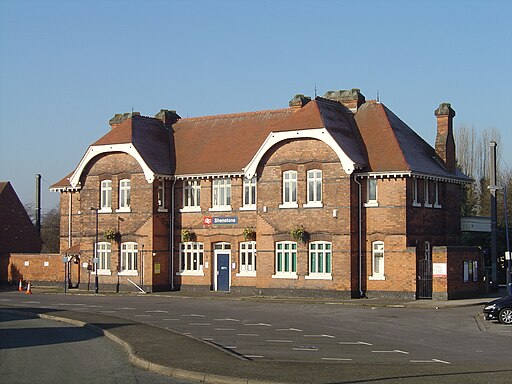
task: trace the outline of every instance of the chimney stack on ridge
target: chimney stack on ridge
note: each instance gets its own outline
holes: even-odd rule
[[[437,132],[435,145],[435,149],[438,156],[444,161],[446,168],[449,172],[455,172],[456,167],[455,152],[455,145],[453,133],[453,119],[455,115],[455,111],[451,107],[450,103],[442,103],[435,111],[435,115],[437,118]]]

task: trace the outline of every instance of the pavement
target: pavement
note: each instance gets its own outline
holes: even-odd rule
[[[286,383],[329,383],[392,382],[393,377],[403,383],[408,374],[406,367],[386,367],[386,375],[392,381],[382,380],[382,374],[375,373],[375,377],[365,375],[365,381],[360,381],[360,371],[365,368],[355,364],[343,364],[343,369],[336,363],[312,363],[280,361],[255,361],[215,345],[183,334],[126,319],[98,314],[37,308],[11,308],[7,310],[38,317],[62,321],[90,328],[104,335],[121,345],[127,351],[130,360],[134,365],[157,373],[182,379],[208,383],[251,384]],[[482,305],[507,293],[501,290],[492,294],[470,299],[442,301],[434,300],[418,300],[412,301],[379,298],[359,299],[315,299],[300,297],[274,297],[252,296],[213,292],[172,292],[147,294],[169,297],[206,297],[215,300],[248,300],[274,302],[291,302],[339,305],[410,308],[441,309]],[[61,288],[34,287],[33,294],[64,294]],[[456,367],[444,367],[441,375],[460,374]],[[92,292],[71,290],[66,294],[95,294]],[[431,377],[432,371],[425,371],[425,378]]]

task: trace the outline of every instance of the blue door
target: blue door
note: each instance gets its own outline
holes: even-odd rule
[[[230,275],[229,264],[229,254],[217,254],[217,291],[229,291],[229,279]]]

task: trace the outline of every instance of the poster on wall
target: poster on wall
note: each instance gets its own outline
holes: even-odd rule
[[[445,263],[433,263],[433,277],[447,277],[447,264]]]

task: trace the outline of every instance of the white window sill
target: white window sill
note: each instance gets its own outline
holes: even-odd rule
[[[110,207],[105,207],[98,210],[99,215],[100,214],[105,213],[112,213],[112,208]]]
[[[204,276],[204,272],[202,271],[182,271],[175,274],[178,276]]]
[[[298,275],[295,273],[290,273],[284,274],[285,273],[281,274],[276,274],[272,275],[272,278],[279,279],[298,279]]]
[[[427,202],[425,202],[424,205],[424,207],[429,208],[433,207],[431,206],[433,205]]]
[[[442,205],[440,205],[436,203],[434,204],[434,208],[438,209],[442,208]]]
[[[309,202],[305,204],[303,204],[304,209],[305,208],[321,208],[323,207],[323,203],[321,202]]]
[[[305,276],[305,280],[332,280],[332,275],[330,274],[316,274],[312,273],[310,274]]]
[[[119,213],[129,213],[131,212],[131,208],[129,207],[124,207],[116,209],[116,212]]]
[[[285,204],[281,204],[280,203],[279,208],[285,209],[298,208],[298,204],[296,203],[283,203]]]
[[[386,276],[380,275],[377,275],[373,276],[369,276],[368,279],[371,280],[378,281],[382,281],[386,280],[385,277]]]
[[[369,201],[365,203],[364,202],[364,207],[377,207],[379,206],[378,201]]]
[[[241,211],[254,211],[256,210],[256,206],[254,205],[245,205],[241,207],[238,209]]]
[[[415,202],[412,203],[413,207],[421,207],[421,203]]]
[[[138,276],[138,272],[136,271],[122,271],[117,274],[120,276]]]
[[[183,207],[181,210],[180,208],[180,212],[201,212],[201,208],[198,206],[193,206],[189,207]]]
[[[235,275],[238,277],[256,277],[256,271],[251,271],[247,272],[240,272]]]
[[[209,208],[209,211],[214,212],[233,211],[232,210],[231,206],[220,206],[216,207],[213,207]]]
[[[112,274],[111,270],[102,270],[98,269],[98,275],[102,275],[107,276],[113,275]]]
[[[159,207],[157,211],[159,212],[163,212],[164,213],[168,212],[168,209],[167,208],[163,208]]]

